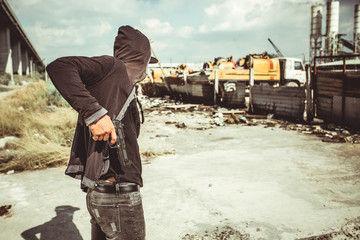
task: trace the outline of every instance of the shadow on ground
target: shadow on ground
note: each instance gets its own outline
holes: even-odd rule
[[[82,236],[81,236],[79,231],[76,226],[73,222],[73,216],[75,211],[80,210],[79,208],[74,207],[67,205],[59,206],[55,207],[56,216],[49,221],[41,225],[36,226],[21,233],[22,239],[31,240],[35,239],[46,240],[52,239],[65,240],[83,240]]]

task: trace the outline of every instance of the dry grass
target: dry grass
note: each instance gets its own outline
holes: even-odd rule
[[[26,170],[60,165],[66,163],[69,154],[71,142],[77,118],[77,113],[69,107],[55,90],[51,83],[46,83],[43,81],[38,81],[23,87],[4,99],[0,103],[0,137],[11,136],[15,136],[20,139],[6,144],[5,148],[0,151],[0,171],[5,172],[9,170]]]

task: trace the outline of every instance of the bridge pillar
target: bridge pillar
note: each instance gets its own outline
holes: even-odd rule
[[[30,77],[33,77],[33,70],[34,72],[33,67],[33,60],[31,56],[29,59],[29,67]]]
[[[24,49],[23,51],[22,49],[22,71],[23,75],[28,75],[30,73],[29,68],[29,64],[28,51]]]
[[[12,58],[13,70],[14,74],[22,75],[22,64],[21,47],[21,42],[17,40],[12,42]]]
[[[11,74],[13,73],[11,56],[11,52],[10,35],[10,29],[7,27],[1,27],[0,30],[0,72],[3,72]]]

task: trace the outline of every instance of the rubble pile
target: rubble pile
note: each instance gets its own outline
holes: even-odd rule
[[[236,230],[229,226],[224,226],[222,227],[217,227],[211,231],[204,231],[204,233],[192,234],[186,234],[180,238],[183,240],[219,240],[217,239],[226,240],[246,240],[253,239],[253,236],[247,233],[242,233]],[[334,239],[343,240],[360,239],[360,217],[359,217],[352,220],[350,220],[339,229],[339,231],[335,231],[328,233],[320,235],[303,238],[299,238],[298,240],[336,240]],[[261,231],[260,227],[256,229],[257,232]]]
[[[250,239],[250,238],[249,234],[243,234],[229,226],[225,226],[220,228],[216,226],[216,229],[212,231],[206,231],[202,234],[187,234],[185,235],[180,239],[185,240],[219,240],[217,239],[226,240],[246,240]]]
[[[144,96],[139,99],[141,105],[144,112],[154,112],[160,114],[170,114],[174,112],[193,113],[193,112],[200,113],[206,113],[213,110],[213,107],[200,104],[182,104],[181,102],[177,102],[167,97],[161,98],[149,98]]]
[[[360,142],[360,134],[355,132],[350,133],[350,131],[340,127],[329,128],[331,127],[328,127],[334,124],[326,124],[318,125],[320,124],[309,125],[295,124],[283,123],[280,127],[286,130],[295,130],[301,133],[308,134],[313,134],[321,138],[323,142],[344,143],[346,142],[355,144],[359,144]]]
[[[321,235],[298,239],[299,240],[345,240],[360,239],[360,217],[358,217],[354,219],[349,221],[344,225],[343,225],[339,231],[336,231],[329,233]]]
[[[175,127],[180,128],[191,128],[199,130],[205,130],[213,127],[230,125],[235,124],[246,126],[255,126],[262,125],[266,128],[278,128],[290,131],[296,131],[303,134],[315,135],[323,140],[323,142],[360,144],[360,132],[356,132],[331,124],[326,124],[320,121],[314,122],[310,124],[291,122],[287,120],[275,119],[273,114],[263,115],[255,115],[247,113],[246,110],[229,110],[225,108],[217,108],[200,104],[185,104],[172,100],[168,97],[160,98],[149,98],[144,96],[140,100],[145,113],[146,112],[150,115],[167,115],[170,119],[164,123],[167,124],[174,124]],[[183,113],[186,115],[190,115],[192,124],[184,121],[175,120],[175,113]],[[201,126],[195,126],[196,124]]]
[[[150,109],[159,107],[167,105],[173,105],[174,103],[174,101],[169,98],[166,97],[162,98],[150,98],[146,96],[145,96],[138,97],[138,98],[142,106],[143,110],[150,110]]]

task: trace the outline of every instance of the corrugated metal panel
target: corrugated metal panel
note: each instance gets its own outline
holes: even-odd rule
[[[187,76],[185,82],[184,77],[166,77],[166,80],[169,85],[173,96],[182,100],[194,103],[201,103],[212,104],[213,102],[214,89],[214,85],[208,81],[208,76],[204,75],[198,75],[194,76]]]
[[[327,121],[332,121],[333,119],[332,117],[333,101],[332,97],[317,97],[316,107],[317,115],[318,118],[323,119]]]
[[[332,71],[318,70],[316,76],[315,85],[316,93],[316,107],[317,117],[324,120],[326,122],[332,122],[346,125],[356,129],[360,129],[360,72],[350,72],[344,73],[336,71]]]
[[[244,107],[245,105],[245,94],[246,86],[245,82],[241,82],[237,81],[238,82],[222,82],[220,83],[222,88],[223,96],[223,98],[222,105],[228,107]],[[234,86],[229,86],[229,84],[231,84]],[[235,88],[231,92],[232,89],[230,88]]]
[[[254,112],[259,113],[264,113],[266,114],[271,113],[277,116],[288,118],[300,119],[303,120],[303,118],[305,107],[305,87],[286,87],[288,86],[275,87],[264,85],[262,86],[256,85],[251,88],[252,102]]]

